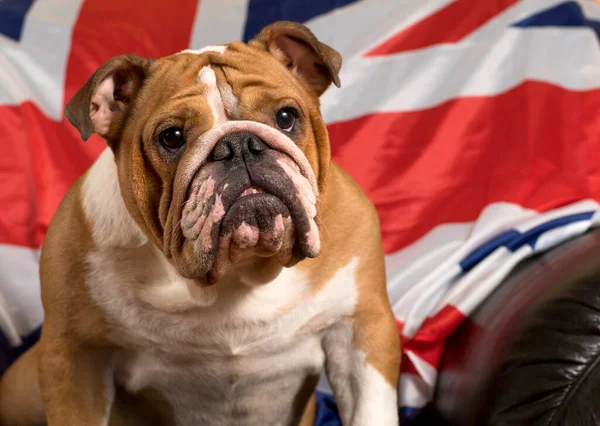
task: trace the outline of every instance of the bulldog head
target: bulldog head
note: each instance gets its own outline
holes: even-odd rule
[[[185,277],[213,284],[224,274],[230,265],[255,256],[274,258],[281,266],[291,266],[304,258],[318,256],[320,249],[319,216],[319,195],[325,188],[330,159],[327,131],[320,115],[318,98],[333,81],[339,87],[340,54],[318,40],[305,26],[289,22],[279,22],[265,28],[256,38],[247,44],[239,42],[179,53],[156,61],[128,54],[110,59],[93,75],[67,105],[65,114],[86,141],[93,132],[104,138],[115,154],[121,190],[128,211],[141,228]]]

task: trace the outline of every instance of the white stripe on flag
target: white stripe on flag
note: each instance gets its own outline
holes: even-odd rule
[[[12,345],[18,345],[22,342],[20,336],[26,336],[43,322],[43,310],[41,302],[39,279],[39,250],[31,249],[10,245],[0,244],[0,329]]]
[[[352,58],[360,55],[383,42],[400,30],[414,24],[453,2],[453,0],[403,1],[362,0],[350,4],[314,18],[305,23],[320,40],[336,49],[342,56],[344,63],[348,62]]]
[[[433,107],[457,97],[474,96],[492,96],[505,92],[527,80],[542,81],[568,89],[581,91],[600,88],[600,54],[597,47],[598,41],[594,33],[577,29],[553,28],[533,29],[509,28],[495,38],[477,43],[459,43],[455,45],[440,45],[396,55],[377,57],[355,58],[344,63],[340,76],[342,88],[329,88],[322,98],[321,107],[326,123],[342,121],[377,112],[413,111]],[[561,52],[551,55],[547,52]]]
[[[71,44],[71,34],[83,0],[36,0],[26,17],[21,38],[19,43],[0,35],[0,97],[0,104],[17,105],[26,101],[33,101],[50,117],[57,120],[61,119],[63,103],[66,67]]]
[[[233,1],[213,0],[199,0],[190,41],[190,49],[198,49],[210,45],[224,44],[242,39],[245,26],[249,0],[237,0]]]
[[[463,42],[468,43],[476,43],[488,39],[497,38],[498,34],[515,23],[548,9],[565,2],[565,0],[528,0],[526,1],[519,1],[491,20],[481,27],[465,37]]]

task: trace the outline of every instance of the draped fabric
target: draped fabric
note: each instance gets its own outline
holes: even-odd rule
[[[592,0],[304,0],[154,0],[146,5],[118,0],[5,0],[0,3],[0,279],[0,370],[4,368],[36,339],[43,319],[38,278],[39,250],[51,217],[65,192],[106,146],[95,135],[85,144],[63,116],[64,105],[103,62],[115,55],[129,53],[157,57],[187,49],[251,38],[265,25],[281,19],[303,22],[323,41],[342,53],[341,89],[332,87],[322,96],[322,112],[329,129],[333,158],[353,176],[377,207],[382,224],[390,299],[404,344],[400,386],[400,415],[408,422],[432,399],[445,340],[521,260],[587,231],[598,223],[600,192],[600,44],[600,4]],[[339,424],[325,377],[319,383],[319,425]]]

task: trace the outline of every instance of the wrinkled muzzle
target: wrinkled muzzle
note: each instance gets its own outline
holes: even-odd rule
[[[211,285],[224,275],[229,266],[251,256],[274,257],[283,266],[288,267],[307,257],[311,258],[319,255],[320,245],[316,205],[318,191],[314,174],[304,154],[287,136],[264,124],[247,121],[236,121],[222,124],[203,135],[183,156],[176,177],[174,195],[165,230],[165,253],[172,258],[179,272],[187,278],[204,279]]]

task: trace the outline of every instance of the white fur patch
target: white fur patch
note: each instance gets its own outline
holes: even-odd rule
[[[198,78],[198,82],[204,85],[204,92],[213,114],[214,122],[213,126],[226,122],[227,120],[226,110],[221,98],[221,93],[217,85],[216,76],[210,65],[206,65],[199,71]]]
[[[359,384],[355,408],[352,418],[352,425],[367,425],[395,426],[399,425],[398,408],[397,389],[389,384],[380,372],[365,361],[365,354],[360,351],[356,351],[354,362],[354,373],[356,377],[355,381]]]
[[[209,45],[197,50],[187,49],[180,52],[178,53],[181,54],[185,53],[196,54],[201,54],[207,52],[221,53],[221,54],[225,53],[227,49],[227,45]]]
[[[117,168],[112,150],[106,148],[89,170],[85,178],[82,189],[83,210],[92,228],[92,234],[94,241],[98,247],[136,247],[146,243],[148,239],[131,217],[125,205],[121,192],[118,180]]]
[[[240,108],[238,99],[233,92],[232,87],[228,84],[219,86],[220,96],[221,94],[221,100],[229,118],[231,119],[238,120],[240,117]]]

